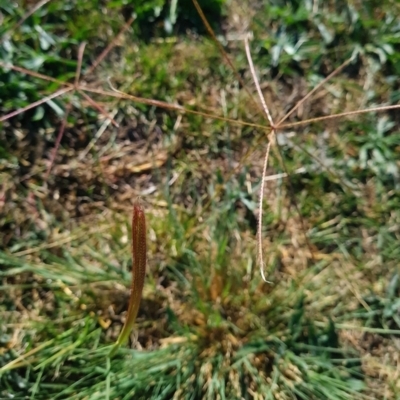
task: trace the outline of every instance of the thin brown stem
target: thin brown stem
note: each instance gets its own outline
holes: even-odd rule
[[[81,92],[83,91],[121,99],[125,99],[140,103],[162,108],[168,109],[201,116],[208,118],[215,119],[238,125],[252,127],[258,129],[265,130],[270,128],[263,125],[224,117],[200,111],[188,109],[178,105],[175,105],[157,100],[143,98],[125,93],[116,89],[111,85],[113,92],[102,90],[104,89],[97,89],[86,86],[80,85],[76,88],[72,83],[60,81],[51,77],[34,72],[21,67],[6,64],[0,61],[0,66],[14,70],[28,75],[59,84],[70,89],[70,90],[75,89]]]
[[[262,125],[239,120],[237,120],[217,115],[206,113],[201,111],[193,110],[186,108],[182,106],[164,102],[158,100],[148,99],[128,94],[121,91],[113,87],[109,80],[108,82],[111,88],[112,88],[113,92],[107,91],[100,89],[91,88],[87,87],[79,87],[79,90],[81,90],[106,96],[110,96],[115,98],[131,100],[140,103],[162,108],[181,112],[191,114],[202,116],[206,118],[216,119],[238,125],[246,126],[264,130],[269,130],[269,127]]]
[[[41,0],[35,5],[13,26],[9,29],[6,31],[14,30],[18,29],[26,20],[44,5],[50,1],[51,0]],[[3,41],[4,33],[2,38],[0,38],[0,43]]]
[[[257,92],[262,105],[263,110],[270,124],[271,128],[275,129],[274,128],[274,125],[271,114],[267,105],[264,98],[255,70],[250,51],[250,50],[248,38],[247,36],[244,41],[245,43],[245,50],[252,77],[253,77],[253,81],[256,87]]]
[[[41,79],[52,82],[60,84],[60,85],[68,87],[73,88],[73,85],[70,83],[61,81],[57,79],[29,70],[24,68],[0,61],[0,66],[6,69],[11,69],[24,74]]]
[[[313,89],[294,106],[282,119],[278,122],[277,127],[281,128],[282,127],[282,123],[291,115],[307,100],[326,83],[336,75],[353,60],[350,58],[343,63],[324,79]]]
[[[261,111],[262,111],[259,104],[254,97],[247,87],[233,63],[221,44],[217,38],[213,30],[203,12],[197,0],[192,0],[195,7],[206,29],[221,53],[225,60],[230,66],[238,81],[242,86],[255,106]]]
[[[86,44],[85,42],[84,42],[80,44],[78,52],[78,59],[75,77],[75,87],[76,89],[79,85],[80,76],[81,72],[82,62],[84,51]]]
[[[265,278],[264,267],[263,251],[262,242],[262,228],[263,206],[264,191],[265,185],[265,180],[271,144],[271,140],[269,140],[268,143],[264,161],[261,184],[260,192],[259,197],[259,212],[257,232],[258,244],[258,258],[260,271],[262,278],[265,282],[270,282]],[[275,135],[275,128],[273,120],[271,114],[263,96],[261,89],[255,70],[249,46],[248,37],[245,37],[245,49],[248,62],[253,80],[260,100],[262,105],[263,110],[270,124],[271,129],[271,133],[270,137],[273,138]]]
[[[318,117],[297,122],[284,124],[280,125],[280,128],[291,128],[299,126],[311,124],[311,123],[324,121],[349,116],[363,114],[373,112],[380,112],[392,110],[396,109],[400,109],[400,103],[395,105],[384,106],[378,107],[374,107],[366,109],[361,110],[349,111],[347,112],[334,114],[326,116]]]
[[[297,214],[300,220],[301,227],[304,238],[309,251],[312,262],[315,263],[315,259],[311,244],[309,240],[306,232],[305,223],[297,202],[295,196],[294,190],[291,178],[285,162],[284,162],[282,150],[280,146],[276,140],[277,145],[276,145],[283,169],[288,178],[289,189],[292,200]],[[274,132],[277,134],[277,131]]]
[[[70,112],[71,108],[71,102],[69,102],[66,108],[63,120],[58,133],[56,140],[55,145],[52,151],[50,162],[45,177],[45,178],[46,183],[48,179],[53,165],[55,160],[60,143],[64,133],[67,122],[68,116]]]
[[[90,104],[104,116],[111,121],[111,122],[114,126],[118,128],[120,126],[119,125],[108,112],[105,111],[103,107],[102,107],[88,95],[83,91],[82,90],[78,92],[90,103]]]
[[[258,226],[257,230],[258,246],[258,259],[259,263],[260,271],[262,278],[265,282],[270,283],[266,278],[264,270],[265,267],[263,255],[262,236],[262,229],[263,223],[262,225],[263,211],[263,202],[265,186],[265,179],[267,168],[270,150],[271,144],[270,140],[267,145],[267,149],[265,154],[260,191],[259,198],[259,207]]]
[[[50,100],[60,96],[72,90],[74,88],[64,88],[57,91],[50,95],[46,96],[43,98],[39,100],[24,107],[14,111],[1,117],[0,118],[0,122],[2,122],[20,114],[44,103],[45,103]]]
[[[91,67],[83,74],[85,75],[90,75],[98,66],[108,54],[115,46],[118,41],[120,38],[131,25],[135,18],[136,17],[131,17],[124,25],[122,28],[119,32],[108,45],[104,51],[99,55],[93,63]]]

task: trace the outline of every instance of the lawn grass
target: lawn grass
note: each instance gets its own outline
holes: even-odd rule
[[[371,113],[281,128],[276,137],[290,180],[285,175],[277,149],[271,155],[265,190],[262,241],[268,284],[261,280],[257,256],[258,201],[268,130],[110,97],[95,98],[120,125],[117,129],[75,93],[69,99],[57,100],[2,123],[0,135],[1,228],[0,267],[0,399],[395,399],[400,396],[398,358],[400,326],[399,239],[399,111]],[[315,10],[306,2],[227,2],[224,6],[224,44],[250,92],[255,92],[240,37],[249,30],[253,31],[252,54],[274,121],[291,109],[308,91],[353,54],[354,61],[291,116],[287,123],[380,105],[398,104],[399,4],[387,0],[377,7],[314,2]],[[246,92],[212,40],[192,33],[141,41],[140,31],[123,34],[118,45],[87,80],[89,85],[106,88],[108,76],[117,89],[145,98],[181,104],[190,109],[266,126],[264,118],[247,98]],[[88,40],[83,62],[84,71],[124,24],[119,3],[106,13],[77,0],[73,11],[56,1],[45,5],[19,29],[9,29],[1,51],[3,59],[63,80],[75,75],[77,43]],[[130,271],[130,223],[132,203],[140,195],[146,209],[148,229],[148,272],[137,322],[129,344],[120,348],[113,359],[106,358],[123,325],[129,297]],[[54,91],[56,85],[3,68],[0,109],[3,116]],[[72,106],[50,176],[46,176],[59,125],[69,100]],[[2,5],[5,27],[12,28],[22,15]],[[49,47],[43,46],[44,34],[34,26],[43,26],[53,37]],[[89,12],[97,28],[84,29],[83,16]],[[63,16],[64,23],[54,20],[54,12]]]

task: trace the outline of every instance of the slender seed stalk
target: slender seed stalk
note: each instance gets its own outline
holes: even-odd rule
[[[132,229],[132,281],[131,292],[126,320],[123,328],[116,342],[109,353],[109,357],[112,357],[118,349],[128,338],[133,328],[138,312],[142,294],[146,271],[146,222],[144,208],[137,200],[133,206]]]

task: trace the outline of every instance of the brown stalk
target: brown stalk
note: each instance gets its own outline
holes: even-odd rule
[[[207,118],[215,119],[234,124],[265,130],[269,128],[259,124],[229,118],[200,111],[188,109],[181,106],[168,103],[162,101],[134,96],[115,89],[111,84],[112,92],[101,89],[97,89],[82,85],[75,87],[72,83],[64,82],[58,80],[17,66],[5,64],[0,61],[0,66],[14,70],[34,77],[60,84],[69,89],[57,95],[58,91],[48,96],[57,96],[68,92],[74,90],[83,95],[83,92],[87,92],[120,99],[125,99],[140,103],[171,110],[178,111],[185,113],[197,115]],[[30,107],[19,109],[0,118],[0,122],[4,121],[34,107],[47,101],[47,97],[26,107]],[[107,118],[111,117],[105,113],[104,109],[91,98],[92,102],[97,104],[97,109]]]
[[[48,81],[60,84],[60,85],[72,88],[75,86],[70,83],[66,82],[65,82],[33,71],[17,66],[7,63],[5,63],[0,60],[0,66],[1,66],[6,69],[8,68],[27,75]]]
[[[283,122],[288,119],[288,117],[294,113],[299,107],[315,93],[326,83],[335,76],[347,66],[352,60],[352,57],[344,62],[338,67],[330,74],[317,85],[292,108],[285,116],[281,118],[277,124],[277,127],[282,127]]]
[[[262,111],[262,110],[252,94],[247,87],[233,63],[221,44],[218,40],[213,30],[203,12],[197,0],[192,0],[195,7],[203,23],[212,39],[219,49],[220,52],[233,71],[238,81],[243,87],[256,108]]]
[[[114,126],[118,128],[120,126],[119,125],[109,113],[89,96],[83,91],[81,90],[78,92],[96,109],[104,116],[111,121],[111,122]]]
[[[68,116],[71,109],[71,102],[69,102],[66,108],[66,110],[63,118],[62,123],[57,136],[55,145],[52,152],[50,163],[45,176],[45,180],[47,181],[57,154],[58,149],[65,131]],[[75,78],[75,83],[74,88],[75,90],[79,83],[79,79],[82,63],[83,54],[85,46],[85,43],[82,43],[79,48],[78,53],[78,61]]]
[[[28,11],[16,24],[9,29],[9,30],[13,30],[17,29],[33,14],[44,5],[50,1],[51,0],[41,0]],[[0,43],[2,42],[4,37],[5,33],[4,33],[2,38],[0,38]]]
[[[307,120],[284,124],[280,125],[280,128],[290,128],[308,124],[315,122],[319,122],[344,117],[355,115],[363,114],[373,112],[380,112],[392,110],[396,109],[400,109],[400,104],[394,104],[396,105],[381,106],[377,107],[373,107],[361,110],[350,111],[342,113],[340,113],[319,117],[308,119]]]
[[[124,25],[120,31],[113,39],[108,45],[104,51],[99,55],[93,63],[89,70],[85,72],[85,75],[90,75],[97,67],[115,46],[117,42],[122,35],[130,26],[134,20],[134,17],[131,17]]]
[[[132,229],[132,280],[131,293],[126,320],[123,328],[116,342],[113,346],[109,354],[109,358],[113,356],[121,345],[127,340],[133,328],[138,312],[141,300],[146,271],[146,221],[144,209],[140,202],[136,201],[133,206]]]
[[[60,143],[64,133],[67,122],[68,116],[70,112],[71,108],[71,102],[67,105],[66,109],[60,128],[57,136],[54,148],[52,149],[51,160],[50,158],[50,163],[46,172],[45,179],[45,181],[47,181],[49,177],[51,170],[55,160]]]
[[[0,117],[0,122],[2,122],[8,119],[18,115],[24,112],[42,104],[45,103],[50,100],[60,96],[64,94],[73,90],[73,87],[68,87],[59,90],[50,95],[46,96],[43,98],[22,108]]]

